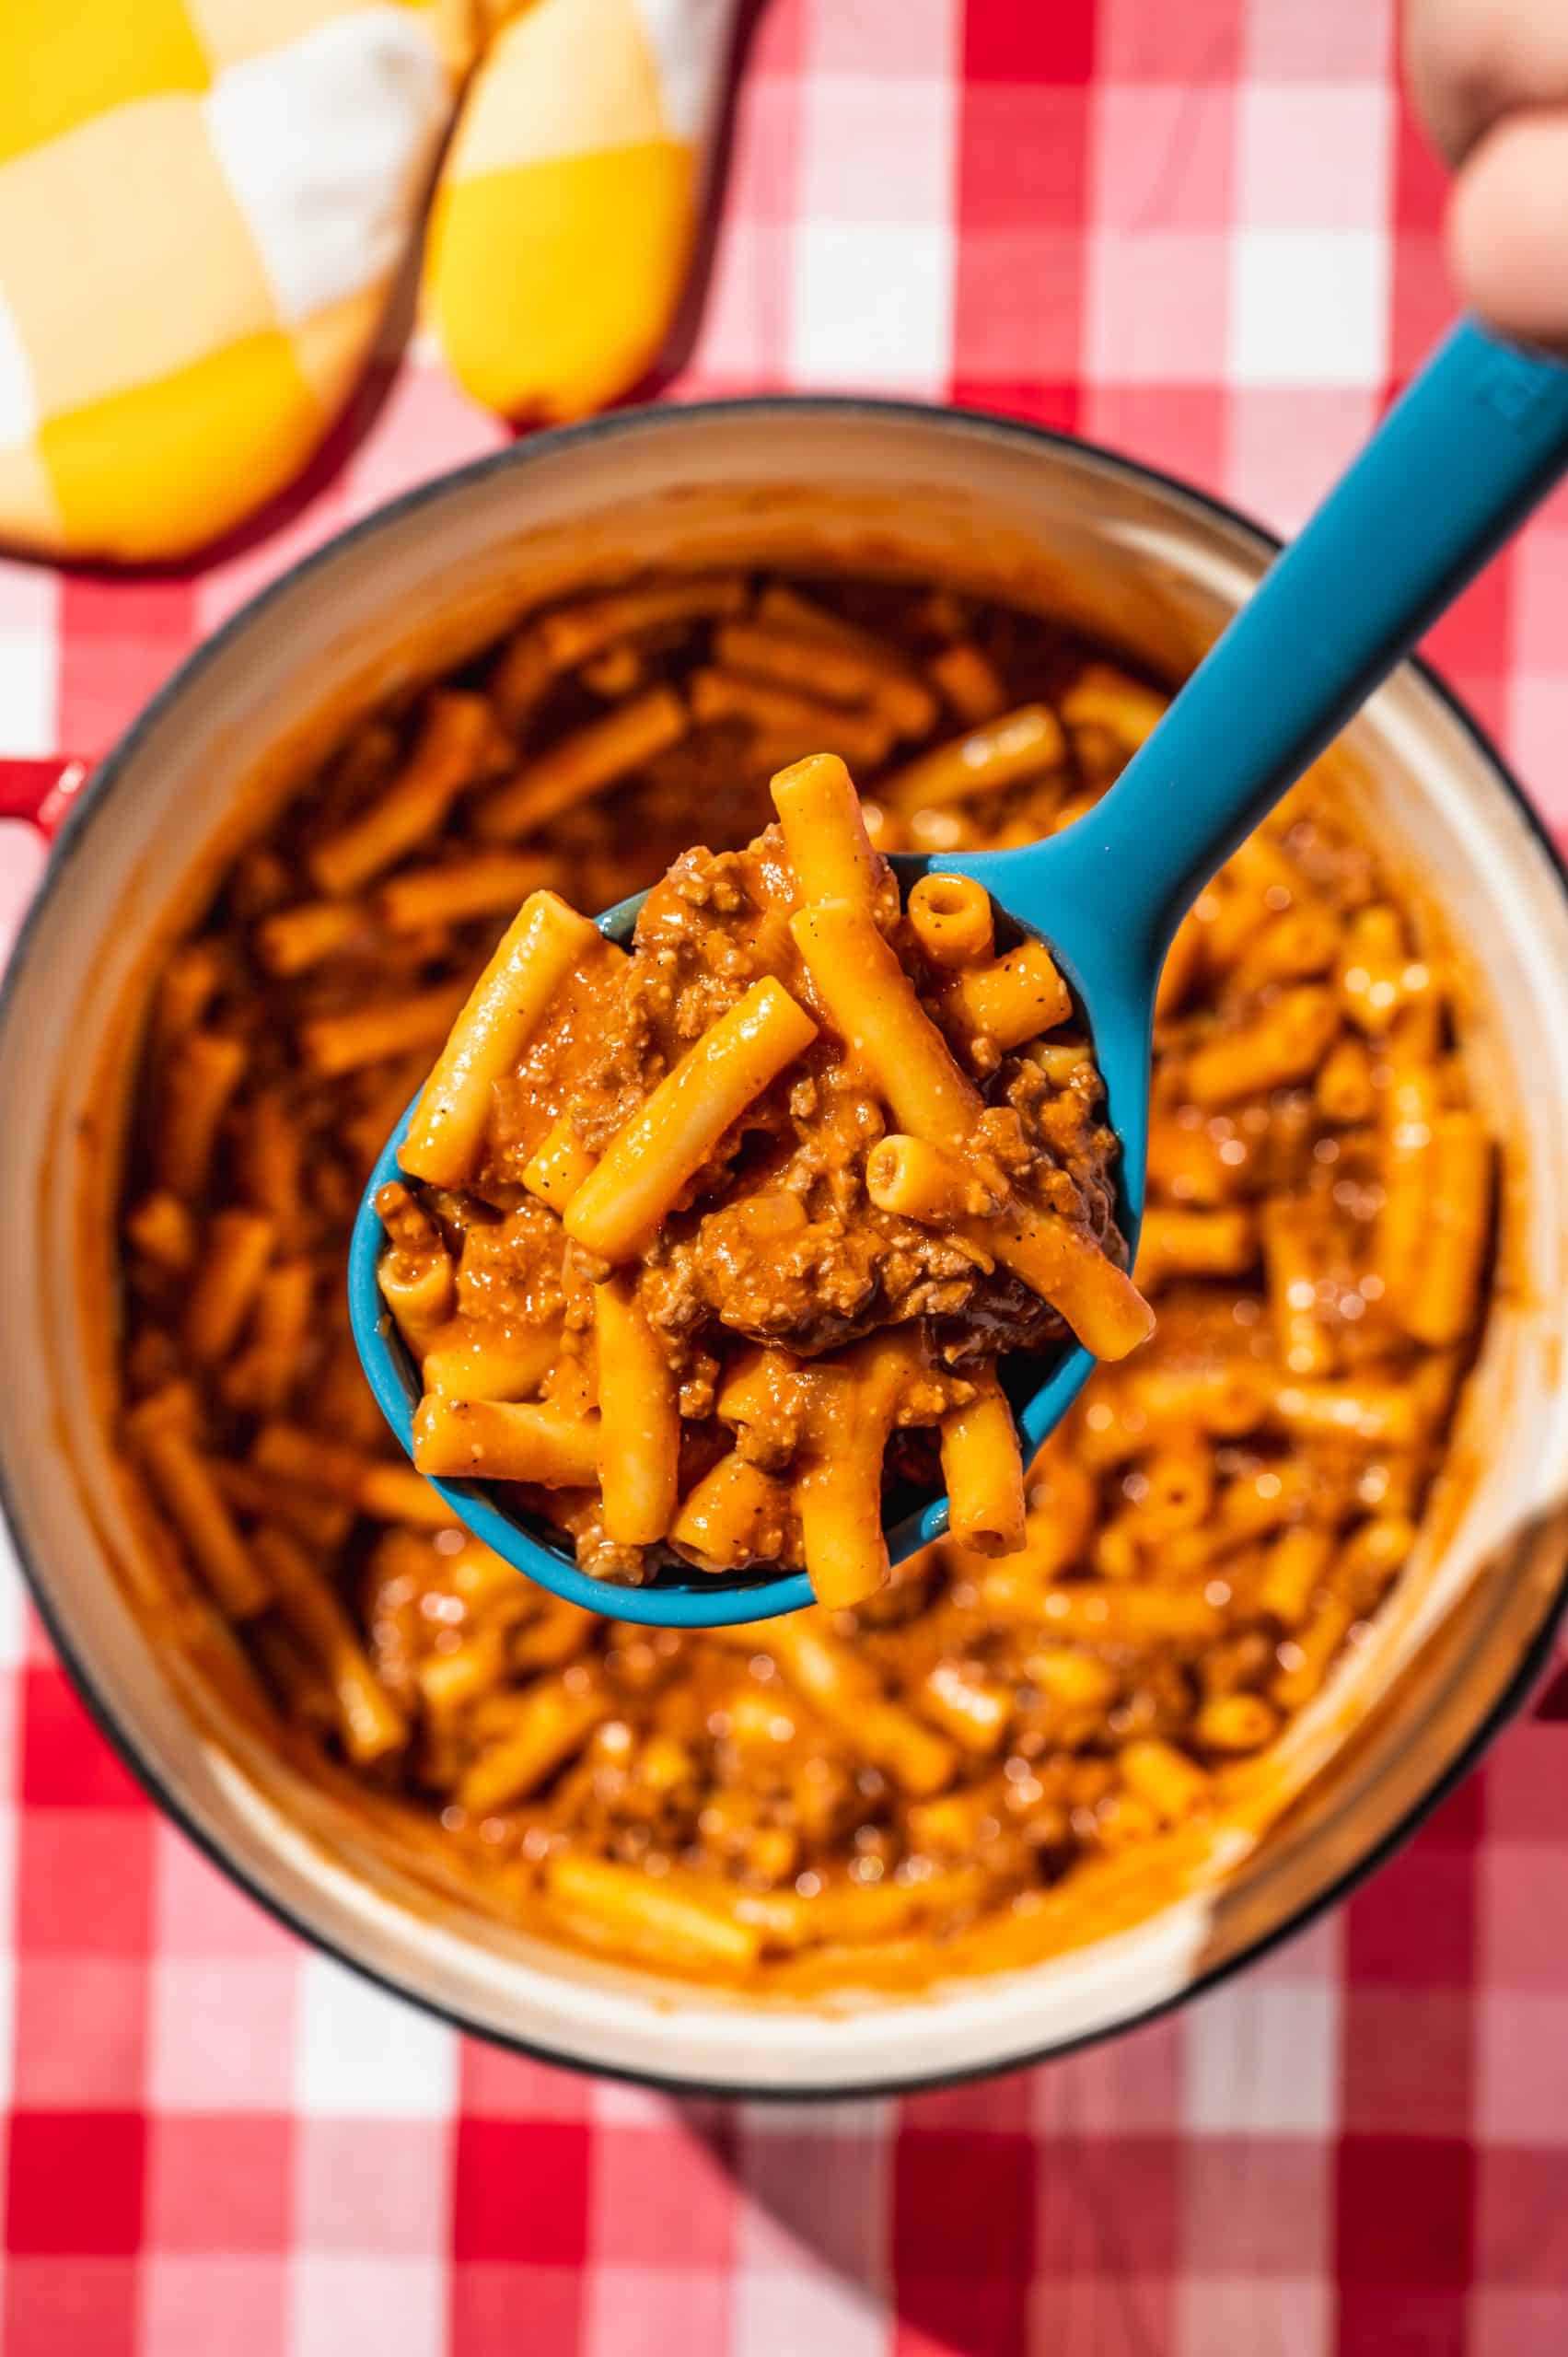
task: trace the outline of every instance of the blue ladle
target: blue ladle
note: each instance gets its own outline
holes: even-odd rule
[[[1121,1148],[1121,1228],[1134,1246],[1144,1202],[1154,995],[1174,929],[1197,893],[1568,467],[1568,367],[1527,355],[1467,321],[1439,347],[1294,543],[1283,552],[1102,801],[1063,833],[1013,851],[896,860],[903,888],[927,869],[974,877],[1013,921],[1047,940],[1085,1007]],[[671,1572],[637,1589],[585,1575],[552,1539],[512,1520],[482,1482],[435,1482],[466,1527],[520,1571],[570,1601],[642,1623],[695,1629],[761,1620],[808,1603],[804,1573],[768,1578]],[[376,1264],[384,1238],[373,1197],[397,1172],[406,1113],[369,1178],[352,1239],[348,1286],[354,1338],[376,1399],[405,1450],[410,1450],[418,1374],[391,1327],[377,1287]],[[1027,1457],[1058,1422],[1094,1367],[1090,1353],[1074,1346],[1016,1411]],[[887,1534],[896,1562],[946,1530],[947,1501],[942,1497],[903,1515]],[[609,937],[628,941],[643,900],[637,895],[598,920]]]

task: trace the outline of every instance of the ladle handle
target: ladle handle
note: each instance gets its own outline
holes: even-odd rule
[[[1197,891],[1568,467],[1568,366],[1525,354],[1468,320],[1458,326],[1422,368],[1342,480],[1271,569],[1089,820],[1107,901],[1157,955]]]

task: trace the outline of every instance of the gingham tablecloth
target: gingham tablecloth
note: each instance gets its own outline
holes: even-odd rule
[[[792,2108],[683,2104],[542,2068],[461,2039],[305,1950],[238,1895],[155,1814],[88,1725],[9,1577],[0,1576],[0,2057],[8,2057],[0,2340],[13,2357],[1562,2357],[1568,2349],[1568,1725],[1539,1703],[1395,1863],[1334,1916],[1187,2013],[1063,2064],[904,2103]],[[1077,429],[1191,476],[1281,528],[1295,521],[1446,318],[1437,174],[1397,96],[1388,0],[769,0],[749,44],[706,302],[671,399],[784,385],[953,398]],[[504,438],[417,353],[384,373],[303,494],[215,562],[141,581],[0,567],[0,750],[98,752],[191,644],[287,561],[392,493]],[[1568,504],[1558,504],[1437,633],[1431,651],[1515,760],[1546,813],[1568,829]],[[19,913],[46,855],[33,826],[0,818],[0,923]]]

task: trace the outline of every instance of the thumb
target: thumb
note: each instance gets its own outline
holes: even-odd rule
[[[1446,234],[1450,268],[1468,303],[1503,334],[1536,345],[1568,354],[1568,107],[1526,110],[1504,117],[1484,134],[1457,179],[1450,200]]]

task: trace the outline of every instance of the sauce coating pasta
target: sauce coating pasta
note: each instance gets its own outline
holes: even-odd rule
[[[718,1465],[732,1455],[786,1485],[785,1507],[731,1533],[724,1569],[803,1562],[820,1600],[853,1605],[889,1578],[880,1501],[890,1470],[931,1474],[931,1436],[961,1470],[969,1542],[1000,1553],[1023,1545],[1022,1466],[994,1368],[1002,1353],[1039,1353],[1072,1329],[1112,1358],[1144,1341],[1152,1318],[1130,1281],[1113,1215],[1114,1141],[1087,1050],[1061,1036],[1072,1001],[1041,944],[993,958],[990,935],[963,967],[926,956],[916,903],[907,914],[840,758],[817,754],[772,780],[779,822],[738,853],[687,852],[648,896],[625,955],[541,890],[526,902],[469,1000],[413,1113],[399,1161],[413,1181],[383,1187],[383,1295],[424,1379],[413,1457],[424,1472],[572,1489],[578,1461],[524,1398],[504,1415],[465,1400],[447,1375],[453,1352],[511,1352],[524,1337],[540,1346],[533,1398],[552,1404],[558,1379],[592,1399],[580,1452],[597,1463],[597,1498],[563,1503],[584,1568],[639,1579],[669,1560],[713,1561],[710,1519],[690,1550],[675,1529],[684,1497],[702,1484],[710,1518]],[[959,1182],[946,1193],[893,1200],[872,1181],[872,1164],[902,1152],[944,1157]],[[790,1408],[748,1387],[759,1347],[789,1379]],[[1050,1070],[1025,1042],[1051,1034]],[[857,1347],[893,1329],[896,1349]]]
[[[787,1992],[1013,1959],[1043,1906],[1084,1867],[1201,1819],[1320,1689],[1414,1546],[1487,1295],[1494,1155],[1458,1059],[1464,1020],[1446,967],[1320,778],[1308,779],[1203,895],[1168,961],[1156,1030],[1148,1219],[1137,1275],[1160,1318],[1153,1341],[1097,1378],[1026,1480],[1019,1552],[935,1547],[862,1604],[712,1636],[645,1631],[545,1596],[464,1536],[386,1433],[352,1355],[343,1288],[348,1230],[369,1166],[528,893],[596,910],[651,883],[700,836],[722,857],[766,824],[768,776],[818,747],[881,762],[859,772],[877,851],[978,848],[1047,833],[1103,790],[1160,710],[1159,690],[1032,615],[925,585],[733,574],[630,584],[538,616],[455,677],[365,721],[228,868],[205,917],[165,964],[151,1013],[122,1214],[124,1452],[168,1539],[158,1559],[180,1612],[205,1596],[300,1753],[363,1800],[372,1840],[417,1847],[496,1913],[564,1942],[671,1971]],[[540,1337],[571,1306],[541,1278],[528,1320],[432,1345],[431,1396],[493,1412],[514,1450],[569,1464],[595,1403],[587,1357],[569,1353],[543,1402]],[[677,1527],[690,1558],[721,1567],[784,1546],[797,1506],[766,1449],[684,1485]],[[726,1428],[797,1435],[812,1420],[798,1365],[759,1334],[714,1403]],[[940,1136],[882,1155],[868,1175],[895,1208],[921,1199],[995,1224],[982,1188],[963,1202]],[[454,1312],[412,1189],[391,1276],[403,1318],[441,1337]],[[542,1220],[588,1173],[542,1134],[517,1181]],[[985,1394],[952,1441],[951,1482],[967,1498],[995,1434]],[[880,1414],[897,1362],[866,1366],[861,1413]],[[665,1510],[635,1460],[625,1466],[629,1514]],[[1059,1090],[1082,1051],[1045,1047],[1040,1070]],[[854,902],[856,871],[838,865],[831,892]],[[892,1328],[845,1346],[884,1353]]]

